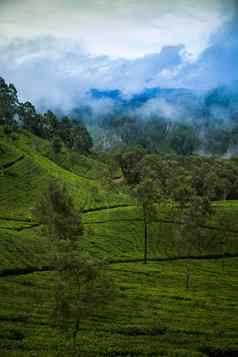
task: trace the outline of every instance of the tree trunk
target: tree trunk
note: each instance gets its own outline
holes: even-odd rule
[[[190,287],[190,271],[189,266],[187,266],[186,277],[186,289],[189,289]]]
[[[225,202],[227,198],[227,194],[225,190],[224,190],[223,195],[223,199]]]
[[[144,220],[144,264],[147,264],[147,260],[148,248],[148,222],[147,224],[146,220]]]
[[[76,340],[79,329],[79,320],[78,320],[75,325],[75,327],[73,333],[73,349],[75,352],[76,348]]]

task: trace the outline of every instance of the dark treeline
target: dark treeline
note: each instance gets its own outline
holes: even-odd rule
[[[18,98],[17,91],[13,84],[8,84],[0,77],[0,125],[5,125],[5,130],[11,132],[19,128],[25,129],[40,137],[53,141],[53,146],[55,151],[59,151],[63,144],[68,148],[87,152],[92,148],[93,144],[92,140],[84,124],[80,121],[73,120],[68,117],[58,118],[53,112],[49,111],[44,114],[39,114],[33,104],[28,101],[24,103],[21,103]]]
[[[142,120],[135,116],[114,116],[106,118],[101,121],[100,125],[110,137],[115,137],[113,145],[129,146],[139,145],[152,153],[156,152],[173,153],[180,155],[190,155],[196,153],[207,155],[215,155],[220,156],[226,154],[230,156],[236,153],[238,142],[238,113],[234,113],[229,121],[229,125],[224,121],[213,117],[211,118],[208,113],[204,112],[201,120],[187,121],[174,121],[161,117],[157,117],[146,120]]]

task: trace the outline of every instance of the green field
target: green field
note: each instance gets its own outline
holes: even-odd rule
[[[115,286],[115,295],[111,302],[106,304],[97,311],[91,320],[82,322],[77,342],[79,356],[197,356],[226,357],[238,356],[238,258],[230,256],[238,254],[238,224],[236,220],[238,209],[238,202],[224,202],[215,204],[215,212],[208,228],[204,229],[209,243],[199,254],[195,248],[186,250],[176,220],[167,208],[158,208],[158,222],[151,224],[149,230],[149,264],[143,265],[143,226],[140,215],[133,199],[129,197],[124,188],[108,188],[103,181],[103,176],[107,170],[106,165],[92,158],[83,155],[70,166],[65,153],[64,168],[51,160],[49,143],[26,133],[18,134],[18,138],[11,140],[0,132],[0,143],[3,150],[0,157],[0,356],[73,356],[69,334],[59,329],[50,318],[51,307],[50,302],[51,289],[55,274],[50,268],[50,259],[55,251],[43,228],[33,217],[32,211],[51,178],[56,178],[67,186],[78,209],[84,210],[83,218],[85,230],[80,246],[80,250],[106,262],[105,273]],[[232,218],[232,224],[228,227],[224,226],[225,217]],[[188,267],[190,284],[186,289],[187,271]],[[220,240],[225,240],[221,250]],[[184,259],[187,255],[194,259]],[[196,260],[195,256],[205,258]]]

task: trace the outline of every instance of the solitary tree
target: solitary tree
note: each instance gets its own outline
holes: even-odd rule
[[[53,304],[52,315],[53,319],[57,321],[58,326],[64,331],[68,331],[72,338],[73,350],[76,350],[77,337],[79,333],[82,322],[91,318],[95,312],[99,309],[108,301],[113,297],[113,291],[111,282],[105,277],[105,273],[103,269],[103,265],[91,258],[85,257],[79,257],[74,251],[69,254],[61,255],[60,259],[58,259],[58,264],[57,271],[59,272],[58,277],[55,282],[53,293]]]
[[[158,198],[158,188],[153,180],[148,178],[145,178],[134,188],[133,192],[136,199],[142,215],[144,231],[144,264],[147,264],[148,254],[148,245],[149,229],[149,225],[156,217],[156,213],[155,204]]]
[[[42,197],[38,206],[34,211],[35,215],[42,223],[46,225],[49,235],[55,243],[56,255],[53,261],[53,267],[56,274],[56,278],[53,287],[52,312],[51,316],[55,319],[59,327],[70,332],[72,337],[74,352],[76,349],[77,337],[80,327],[82,321],[90,318],[98,307],[102,306],[112,295],[112,286],[109,280],[105,278],[103,266],[90,257],[84,257],[79,254],[79,244],[84,232],[82,221],[82,215],[74,207],[72,199],[64,186],[62,187],[57,181],[53,181],[49,185],[48,191]]]
[[[33,212],[40,222],[45,225],[48,231],[50,237],[55,243],[64,242],[73,244],[79,242],[80,236],[81,238],[83,234],[83,230],[82,217],[81,212],[76,210],[71,196],[69,195],[67,190],[65,186],[60,184],[57,180],[51,180],[48,186],[48,189],[41,197],[38,205]]]

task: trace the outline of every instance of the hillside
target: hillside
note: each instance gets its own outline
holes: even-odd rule
[[[237,224],[234,220],[232,225],[225,234],[222,224],[226,217],[236,217],[238,205],[235,201],[215,204],[216,212],[205,231],[211,244],[198,253],[195,248],[186,252],[176,219],[171,213],[169,207],[158,208],[158,221],[151,224],[149,239],[149,259],[154,260],[143,266],[143,223],[133,200],[122,186],[109,187],[105,184],[104,176],[108,166],[95,158],[82,155],[80,160],[68,169],[64,168],[52,160],[49,142],[23,131],[19,132],[14,140],[2,131],[0,135],[0,203],[0,356],[73,356],[69,336],[58,328],[50,319],[50,291],[55,272],[50,270],[49,259],[54,253],[51,243],[44,230],[34,218],[32,211],[51,178],[56,178],[67,186],[77,208],[84,211],[83,218],[85,233],[81,243],[81,250],[106,262],[105,272],[116,288],[116,297],[96,313],[91,320],[82,323],[78,340],[80,356],[181,356],[185,357],[226,356],[236,356],[238,352],[238,312],[236,302],[238,287],[238,263]],[[190,288],[186,289],[186,279],[188,266],[190,270]],[[223,247],[216,243],[222,239],[226,239]],[[69,165],[65,151],[64,166]]]

